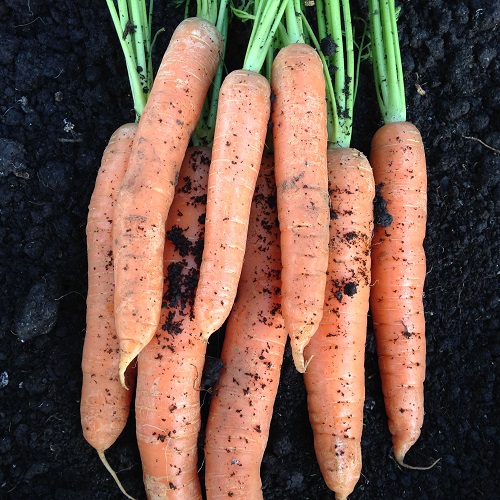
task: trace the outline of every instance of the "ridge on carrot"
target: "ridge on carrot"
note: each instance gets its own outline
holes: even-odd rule
[[[113,229],[113,242],[115,281],[115,319],[117,334],[120,341],[120,381],[125,385],[124,374],[127,367],[154,336],[160,317],[163,284],[162,263],[165,240],[165,224],[174,194],[180,168],[192,133],[201,115],[206,95],[219,65],[222,53],[222,37],[217,27],[207,20],[199,18],[187,18],[179,24],[173,34],[158,71],[140,121],[130,156],[130,163],[117,199],[115,223]]]
[[[317,52],[305,42],[301,12],[301,1],[288,1],[283,25],[279,29],[276,47],[280,49],[272,64],[271,83],[274,97],[272,107],[272,126],[278,211],[281,234],[282,274],[282,309],[286,330],[290,337],[294,364],[299,372],[305,372],[309,360],[304,359],[304,349],[319,326],[323,312],[328,261],[328,230],[329,210],[327,156],[326,92],[322,64]]]
[[[372,284],[370,296],[370,307],[373,320],[382,387],[395,458],[400,465],[410,468],[424,469],[405,464],[404,459],[407,452],[420,436],[424,415],[424,385],[426,362],[425,322],[423,300],[423,291],[426,272],[426,265],[423,241],[425,236],[427,212],[426,208],[427,182],[425,153],[421,136],[417,128],[406,120],[405,92],[394,0],[369,0],[370,33],[375,84],[379,106],[384,123],[372,139],[370,159],[374,174],[377,192],[376,203],[385,207],[386,217],[376,220],[372,249]]]
[[[105,451],[114,443],[125,427],[129,414],[133,391],[123,388],[118,376],[119,348],[114,321],[114,282],[113,271],[112,226],[114,222],[117,194],[128,167],[130,153],[137,128],[137,123],[127,123],[118,128],[111,137],[103,155],[90,203],[86,230],[88,255],[88,287],[86,321],[86,331],[82,356],[82,390],[80,408],[82,429],[85,438],[96,450],[99,457],[125,496],[132,498],[127,494],[105,456]],[[107,0],[109,11],[125,58],[137,121],[141,115],[148,97],[152,80],[151,53],[151,23],[153,3],[149,2],[149,13],[144,0],[122,0],[115,2]],[[126,374],[127,385],[131,388],[135,387],[136,367],[131,365]]]
[[[350,146],[352,132],[354,100],[357,81],[354,52],[353,33],[349,2],[345,0],[317,0],[316,7],[319,42],[305,19],[304,23],[323,63],[326,85],[328,128],[328,171],[330,206],[330,235],[328,272],[323,317],[318,329],[304,350],[305,357],[312,360],[303,376],[308,396],[309,417],[313,431],[316,456],[325,481],[337,500],[344,499],[353,491],[359,479],[362,465],[361,443],[365,389],[364,370],[364,357],[369,303],[371,262],[370,251],[373,228],[373,201],[375,192],[373,174],[366,156]]]
[[[266,78],[259,73],[288,0],[255,1],[256,8],[251,35],[242,68],[231,72],[225,78],[220,89],[208,186],[205,243],[200,271],[200,277],[194,307],[195,316],[205,341],[225,322],[233,305],[242,268],[252,199],[263,152],[270,112],[270,85]]]

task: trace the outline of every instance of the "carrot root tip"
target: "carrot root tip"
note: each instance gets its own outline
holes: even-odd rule
[[[394,451],[394,459],[398,465],[407,469],[414,470],[419,470],[423,471],[432,469],[441,459],[442,458],[437,459],[428,466],[413,466],[408,464],[404,462],[404,459],[409,447],[405,449],[403,453]]]
[[[103,450],[97,450],[98,455],[103,464],[111,475],[112,476],[121,492],[129,499],[132,500],[136,500],[136,499],[128,494],[121,483],[116,473],[112,468],[106,458]]]

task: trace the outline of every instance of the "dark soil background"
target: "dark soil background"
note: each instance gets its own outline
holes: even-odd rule
[[[122,123],[134,120],[124,61],[104,0],[1,0],[0,13],[0,497],[16,499],[118,499],[122,497],[92,448],[83,439],[79,421],[80,361],[85,329],[86,263],[85,230],[87,207],[104,147],[112,132]],[[401,45],[406,81],[408,116],[421,130],[428,157],[428,232],[426,242],[428,269],[425,296],[428,343],[425,421],[420,439],[408,455],[408,462],[422,465],[443,458],[430,472],[402,470],[392,461],[373,339],[370,331],[366,357],[366,397],[362,476],[352,498],[387,499],[499,498],[498,464],[499,424],[496,400],[498,396],[499,318],[500,91],[499,33],[500,7],[496,2],[473,0],[401,0]],[[303,383],[287,349],[269,442],[262,468],[265,499],[331,499],[316,463]],[[353,145],[368,154],[370,140],[380,122],[369,63],[362,64]],[[128,491],[139,498],[144,498],[132,416],[129,426],[107,454]],[[155,28],[165,27],[167,31],[159,36],[154,54],[156,67],[182,12],[155,1]],[[241,66],[244,40],[241,29],[231,31],[228,65]],[[222,338],[215,336],[210,343],[211,355],[216,357]],[[365,2],[352,2],[355,13],[364,13]]]

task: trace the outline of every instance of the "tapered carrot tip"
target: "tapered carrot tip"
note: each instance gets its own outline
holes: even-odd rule
[[[134,341],[125,341],[120,342],[120,347],[121,351],[119,365],[119,378],[122,386],[126,389],[128,389],[126,371],[129,366],[145,346]]]
[[[127,493],[120,481],[116,473],[112,468],[106,458],[104,452],[104,450],[97,450],[98,455],[104,465],[108,471],[115,481],[118,487],[125,497],[131,500],[136,500],[136,499]]]
[[[393,449],[394,457],[396,461],[400,466],[408,469],[417,470],[428,470],[434,467],[441,459],[440,457],[428,466],[416,466],[410,465],[404,462],[405,457],[408,451],[418,439],[420,435],[420,431],[414,435],[410,440],[402,440],[398,439],[398,436],[393,436]]]
[[[299,373],[305,373],[306,370],[309,363],[312,359],[312,357],[306,360],[304,357],[304,350],[317,329],[318,325],[309,325],[295,332],[291,335],[291,343],[293,360],[296,368]]]

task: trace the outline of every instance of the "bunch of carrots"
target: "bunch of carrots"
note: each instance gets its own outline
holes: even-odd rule
[[[87,228],[88,266],[87,328],[82,361],[83,376],[81,414],[83,432],[126,497],[130,498],[104,455],[125,427],[135,391],[136,431],[148,499],[235,497],[249,499],[263,498],[260,474],[286,342],[290,341],[294,364],[304,376],[316,454],[325,482],[339,500],[348,497],[360,478],[364,393],[364,356],[369,308],[373,319],[384,396],[396,461],[403,466],[406,452],[418,439],[423,421],[423,386],[425,375],[425,327],[422,298],[425,274],[426,170],[422,140],[417,129],[406,121],[405,97],[394,0],[369,0],[369,35],[360,41],[357,62],[351,15],[348,0],[316,0],[308,17],[302,0],[253,0],[238,4],[225,0],[198,0],[195,6],[186,1],[185,18],[174,32],[154,79],[151,65],[153,1],[106,0],[126,59],[137,121],[120,126],[112,136],[104,153],[90,204]],[[384,124],[373,138],[370,158],[350,147],[360,54],[367,47],[369,38],[375,85]],[[204,445],[204,482],[199,479],[198,437],[201,429],[200,390],[209,336],[225,326],[221,375],[212,395]],[[251,35],[241,69],[224,74],[227,33],[232,15],[252,24]]]

